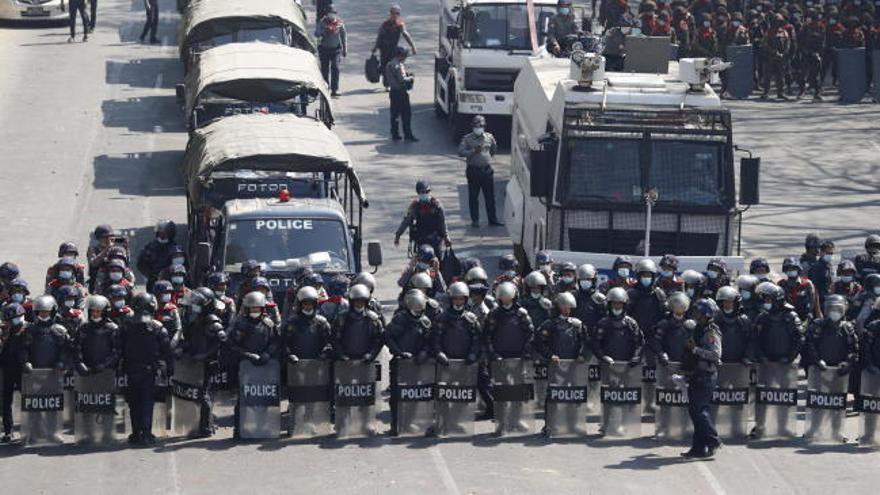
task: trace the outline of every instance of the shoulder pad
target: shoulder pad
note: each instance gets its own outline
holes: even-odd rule
[[[375,321],[379,320],[379,315],[375,312],[371,310],[367,309],[366,311],[365,309],[365,314],[368,319]]]
[[[59,324],[55,323],[50,328],[56,335],[63,336],[67,336],[67,331],[65,327]]]
[[[553,306],[552,302],[548,299],[544,297],[542,297],[539,301],[539,303],[540,307],[546,310],[550,310]]]
[[[525,308],[519,307],[517,311],[517,314],[521,316],[527,316],[529,315],[527,310]]]
[[[275,323],[271,318],[267,317],[263,317],[261,321],[263,324],[270,328],[275,328]]]
[[[433,309],[439,308],[439,304],[437,300],[432,298],[428,298],[426,304],[432,308]]]
[[[740,314],[737,318],[737,322],[738,321],[742,324],[747,325],[751,322],[748,316],[744,314]]]
[[[222,321],[217,315],[210,313],[205,316],[206,321],[209,323],[221,323]]]
[[[430,319],[426,316],[422,315],[418,320],[418,321],[423,327],[427,328],[431,328],[432,324]]]
[[[315,321],[322,324],[327,324],[328,322],[325,316],[318,314],[317,313],[314,317]]]
[[[577,328],[581,328],[583,325],[582,321],[580,319],[573,317],[569,317],[569,323],[573,325],[573,326]]]
[[[472,324],[476,324],[478,321],[478,319],[476,315],[470,311],[464,311],[462,314],[463,318],[467,321]]]

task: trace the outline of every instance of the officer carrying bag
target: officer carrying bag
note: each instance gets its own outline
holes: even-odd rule
[[[381,72],[380,61],[375,55],[371,55],[365,62],[364,69],[364,73],[367,80],[371,83],[378,83],[381,78]]]
[[[444,280],[448,284],[455,277],[461,276],[461,262],[457,257],[452,247],[450,246],[443,251],[440,260],[440,271]]]

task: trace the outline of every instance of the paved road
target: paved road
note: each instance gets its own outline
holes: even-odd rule
[[[382,438],[359,442],[276,442],[234,445],[226,428],[217,439],[187,442],[171,441],[153,449],[94,452],[66,447],[28,450],[0,449],[0,480],[11,491],[120,493],[220,493],[233,491],[338,491],[342,493],[462,493],[554,491],[700,493],[871,491],[879,480],[877,455],[849,447],[809,449],[799,445],[729,446],[714,462],[681,464],[676,446],[661,446],[648,439],[632,442],[546,442],[536,439],[495,441],[485,435],[490,425],[482,423],[477,439],[458,442],[399,441]],[[166,6],[160,20],[160,47],[137,44],[143,15],[138,1],[102,0],[97,32],[88,43],[67,44],[65,27],[0,28],[0,141],[3,151],[0,193],[6,207],[0,211],[0,254],[19,263],[28,279],[38,281],[61,241],[72,239],[85,246],[89,229],[103,221],[130,231],[138,247],[151,237],[151,225],[160,217],[185,220],[185,203],[177,167],[186,140],[172,88],[182,77],[175,46],[177,15]],[[733,104],[737,142],[764,157],[763,204],[747,213],[745,253],[767,255],[775,262],[798,251],[807,230],[831,236],[846,248],[857,248],[877,216],[877,106],[806,103],[786,104],[746,102]],[[461,252],[478,254],[490,262],[509,246],[503,229],[470,229],[463,193],[463,170],[442,122],[434,118],[431,102],[432,51],[437,40],[435,3],[429,0],[405,2],[405,14],[421,53],[410,61],[418,77],[414,94],[414,130],[423,141],[415,144],[393,143],[387,139],[387,96],[360,76],[363,61],[386,6],[377,0],[342,0],[337,2],[349,28],[351,48],[345,69],[338,130],[356,160],[372,206],[367,215],[367,237],[385,241],[387,265],[379,272],[382,298],[391,300],[397,294],[393,284],[406,252],[391,246],[392,232],[411,196],[415,178],[428,177],[448,210],[453,239]],[[497,180],[507,176],[502,156]],[[854,436],[857,423],[850,419],[849,430]]]

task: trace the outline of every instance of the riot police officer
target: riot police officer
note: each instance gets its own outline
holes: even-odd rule
[[[575,292],[577,289],[577,267],[574,263],[570,262],[564,262],[559,265],[559,276],[555,286],[551,286],[553,295],[563,292]],[[549,297],[552,294],[548,294]]]
[[[646,339],[650,340],[655,326],[663,317],[666,305],[666,294],[656,285],[657,267],[651,259],[643,259],[636,264],[635,271],[637,276],[636,283],[628,292],[629,305],[628,313],[638,324]]]
[[[831,285],[830,294],[842,295],[847,302],[847,319],[854,320],[858,314],[861,307],[861,297],[863,289],[862,285],[856,281],[856,268],[852,261],[848,260],[843,260],[838,265],[836,270],[837,280]]]
[[[252,259],[248,259],[243,262],[240,269],[241,279],[236,290],[236,305],[240,307],[244,296],[256,289],[254,283],[258,278],[263,277],[263,265],[256,260]],[[310,268],[307,273],[311,274]],[[298,286],[301,281],[297,281]]]
[[[253,291],[244,296],[242,303],[242,316],[236,319],[228,337],[228,345],[230,350],[238,355],[240,360],[247,360],[258,367],[264,365],[277,356],[279,341],[278,329],[275,320],[267,314],[267,306],[268,302],[265,294],[259,291]],[[239,396],[234,411],[234,428],[233,437],[236,441],[239,437],[238,424],[241,398]]]
[[[701,273],[695,270],[685,270],[682,274],[682,279],[684,283],[684,293],[693,301],[701,297],[704,292],[707,285],[707,277]]]
[[[872,273],[880,273],[880,235],[872,234],[867,237],[864,244],[866,252],[855,257],[854,262],[858,274],[859,280],[863,281],[865,277]]]
[[[432,323],[431,319],[426,315],[427,297],[420,291],[412,288],[404,297],[405,310],[398,311],[394,316],[389,324],[385,334],[387,346],[392,355],[390,366],[390,379],[392,398],[390,402],[391,416],[391,436],[397,436],[397,417],[399,397],[398,384],[398,372],[400,360],[413,360],[420,364],[425,362],[429,356],[429,340]]]
[[[66,261],[70,260],[74,264],[71,266],[73,278],[80,284],[85,284],[85,266],[79,263],[77,259],[79,252],[77,245],[72,242],[64,242],[59,245],[58,254],[59,261],[64,260]],[[60,278],[67,278],[65,277],[60,277],[58,272],[60,267],[57,262],[47,269],[46,276],[46,283],[47,288],[53,279]]]
[[[598,272],[594,266],[589,264],[582,264],[577,269],[577,284],[578,290],[574,293],[577,305],[575,311],[575,315],[584,325],[591,338],[593,326],[605,315],[605,298],[603,294],[597,290],[597,276]]]
[[[228,328],[230,326],[232,319],[236,313],[236,305],[234,299],[228,296],[227,292],[229,285],[229,276],[224,272],[214,272],[209,275],[206,280],[206,286],[214,292],[216,302],[215,305],[215,312],[221,318],[224,328]]]
[[[493,285],[493,289],[497,289],[500,284],[504,282],[510,282],[514,284],[515,288],[519,291],[522,286],[522,280],[518,273],[519,264],[516,258],[513,254],[505,254],[499,258],[498,267],[499,272],[494,281]]]
[[[573,360],[584,361],[589,351],[588,340],[585,328],[580,320],[572,315],[577,306],[577,301],[571,293],[563,292],[556,295],[555,304],[558,312],[556,316],[543,322],[537,329],[537,338],[543,358],[557,364],[562,360]]]
[[[785,28],[783,16],[777,13],[770,19],[770,26],[766,33],[761,46],[762,51],[763,79],[762,83],[763,89],[761,99],[767,99],[769,94],[771,81],[775,79],[777,99],[788,100],[783,88],[783,78],[785,70],[785,62],[790,50],[791,40],[789,35]]]
[[[715,323],[721,333],[724,344],[720,362],[742,364],[747,366],[753,364],[754,358],[754,342],[752,328],[752,322],[742,309],[739,290],[729,286],[720,288],[716,294],[716,301],[721,308],[715,318]]]
[[[759,283],[764,282],[769,280],[770,271],[770,267],[768,262],[765,258],[761,257],[757,257],[750,262],[749,273],[757,278]]]
[[[411,202],[404,217],[395,233],[395,246],[399,245],[400,236],[409,229],[411,244],[418,246],[425,244],[431,245],[435,252],[440,252],[440,242],[450,245],[447,228],[444,209],[440,202],[430,194],[431,188],[427,181],[419,180],[416,184],[417,199]]]
[[[329,321],[333,321],[336,317],[347,309],[349,303],[345,296],[348,293],[350,280],[347,276],[340,274],[336,274],[330,279],[327,285],[327,297],[323,299],[318,300],[318,310],[319,314]],[[315,293],[317,296],[317,289]]]
[[[685,345],[690,338],[696,322],[685,317],[692,301],[684,294],[679,292],[671,295],[668,300],[669,312],[662,320],[657,323],[652,335],[646,338],[650,348],[657,357],[658,362],[666,367],[670,362],[681,363],[685,355]]]
[[[155,379],[157,373],[165,373],[167,369],[167,361],[170,357],[169,340],[168,335],[161,323],[153,319],[158,305],[151,294],[141,292],[134,295],[132,305],[133,316],[125,319],[121,327],[120,335],[122,355],[122,367],[128,378],[127,400],[129,405],[132,433],[127,441],[132,444],[151,444],[155,442],[155,437],[152,433]]]
[[[468,186],[469,208],[473,228],[479,228],[479,196],[482,191],[488,219],[491,226],[502,226],[496,217],[494,182],[494,172],[492,166],[492,158],[497,152],[497,144],[493,135],[485,131],[486,119],[481,115],[476,115],[472,121],[472,132],[464,136],[459,144],[458,155],[466,159],[466,175]]]
[[[26,373],[38,368],[51,368],[61,370],[65,368],[69,358],[70,344],[70,338],[65,328],[56,321],[57,304],[54,298],[48,295],[44,295],[36,298],[33,303],[34,315],[34,322],[27,329],[24,335],[22,354],[23,370]]]
[[[496,297],[499,305],[490,311],[486,319],[484,329],[484,345],[489,358],[496,360],[507,358],[519,358],[528,359],[532,357],[532,343],[534,336],[534,327],[527,310],[519,305],[516,299],[517,289],[511,282],[502,282],[496,290]]]
[[[669,296],[673,292],[684,290],[684,282],[677,274],[679,266],[679,260],[675,255],[669,254],[665,254],[661,259],[659,265],[659,276],[656,284]]]
[[[406,309],[406,303],[405,299],[407,294],[414,290],[420,291],[426,297],[426,304],[425,315],[432,323],[441,314],[443,309],[438,301],[434,297],[433,284],[429,276],[426,273],[422,272],[414,275],[411,280],[411,288],[401,294],[401,304],[397,311],[402,311]]]
[[[11,302],[3,306],[2,313],[3,322],[2,329],[2,346],[0,346],[0,365],[2,365],[2,381],[3,433],[2,442],[7,443],[12,440],[13,420],[13,396],[15,389],[21,387],[21,378],[23,362],[22,357],[24,350],[24,338],[31,324],[26,319],[26,310],[19,302]]]
[[[800,319],[792,306],[786,302],[784,290],[780,287],[766,281],[758,286],[757,291],[761,296],[763,303],[763,310],[758,316],[754,324],[755,346],[755,356],[757,362],[773,362],[795,366],[795,362],[801,350],[804,338]]]
[[[87,322],[80,328],[75,337],[75,368],[78,373],[83,376],[93,373],[98,373],[105,370],[115,370],[121,355],[120,343],[119,326],[110,319],[108,314],[110,305],[108,300],[104,296],[92,295],[87,298],[86,303]]]
[[[759,283],[758,278],[752,275],[739,275],[735,281],[735,285],[739,293],[739,305],[742,312],[748,317],[750,324],[754,323],[757,316],[762,309],[763,302],[756,292],[756,289]]]
[[[547,297],[547,282],[543,274],[538,271],[534,271],[525,276],[525,293],[520,298],[520,306],[527,310],[534,326],[539,326],[546,320],[551,317],[552,303]]]
[[[450,285],[448,292],[449,298],[449,305],[435,323],[434,329],[431,334],[432,349],[436,360],[440,365],[448,365],[450,359],[464,360],[468,364],[476,362],[480,354],[480,324],[476,315],[467,309],[468,301],[470,294],[468,287],[462,282],[457,282]]]
[[[717,369],[722,353],[722,336],[714,321],[718,308],[712,299],[699,299],[694,305],[695,327],[691,338],[686,343],[682,366],[688,380],[688,409],[694,428],[691,448],[680,455],[686,458],[697,458],[712,457],[721,444],[710,413],[710,407],[712,395],[717,385]]]
[[[708,263],[705,275],[707,280],[702,297],[710,298],[714,298],[716,293],[719,288],[730,285],[730,278],[726,263],[722,258],[716,258],[711,259]]]
[[[635,281],[632,277],[633,264],[631,259],[628,255],[617,256],[614,262],[612,268],[614,276],[610,278],[601,286],[599,290],[604,293],[609,292],[611,288],[619,287],[627,290],[635,285]]]
[[[150,291],[154,282],[158,279],[159,272],[172,264],[172,257],[176,232],[176,224],[170,220],[160,220],[157,224],[155,230],[155,238],[148,243],[141,251],[137,260],[137,267],[140,272],[147,277],[147,290]]]
[[[383,313],[383,305],[374,295],[376,284],[375,276],[367,272],[360,272],[353,278],[349,292],[349,303],[351,300],[352,288],[356,285],[362,285],[368,290],[369,296],[367,306],[368,309],[379,315],[382,322],[383,328],[386,322]]]
[[[817,13],[809,8],[806,15],[805,23],[798,34],[798,46],[800,53],[802,79],[798,97],[803,96],[808,83],[813,92],[815,100],[822,101],[822,74],[823,56],[826,50],[826,30],[825,23],[820,20]]]
[[[122,327],[125,319],[134,315],[133,311],[128,305],[129,291],[124,287],[117,285],[112,285],[109,290],[109,295],[107,296],[111,305],[109,316],[118,326]]]
[[[606,293],[607,315],[596,324],[596,330],[593,344],[595,357],[610,365],[620,361],[627,362],[632,366],[640,366],[642,359],[642,348],[644,344],[644,336],[635,319],[626,314],[626,306],[629,301],[628,293],[621,287],[614,287]]]
[[[384,325],[381,316],[368,307],[372,296],[366,285],[356,284],[349,289],[349,310],[342,314],[333,324],[333,340],[332,347],[337,358],[341,360],[363,360],[366,364],[374,361],[380,352],[384,344]]]
[[[318,299],[317,290],[310,286],[306,286],[299,289],[297,293],[297,306],[295,311],[288,317],[281,334],[285,355],[288,362],[294,366],[300,359],[326,359],[332,355],[332,345],[331,326],[327,319],[317,311]]]
[[[822,314],[816,289],[812,282],[803,275],[799,262],[795,257],[789,257],[784,260],[782,270],[785,274],[786,278],[779,281],[780,287],[784,290],[787,302],[794,307],[801,321],[805,321],[813,317],[821,318]]]
[[[154,318],[162,323],[171,338],[178,334],[182,327],[182,322],[180,314],[180,308],[172,301],[173,291],[173,286],[168,280],[158,280],[153,285],[152,293],[157,300],[157,311]]]

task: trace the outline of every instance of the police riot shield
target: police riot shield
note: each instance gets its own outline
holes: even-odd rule
[[[546,395],[548,384],[548,371],[549,365],[542,361],[534,361],[534,373],[533,377],[534,385],[534,395],[537,399],[534,405],[535,413],[543,411],[545,405],[543,400]]]
[[[754,90],[754,80],[753,76],[754,72],[754,57],[752,45],[731,45],[726,48],[726,61],[733,64],[724,73],[727,80],[726,90],[728,94],[734,98],[741,99],[748,98]]]
[[[206,371],[208,387],[211,392],[212,401],[216,405],[220,404],[229,405],[234,404],[237,394],[237,379],[238,375],[237,362],[229,362],[230,360],[217,360],[208,361]]]
[[[880,415],[880,373],[874,373],[867,370],[862,371],[860,393],[858,397],[861,414],[860,434],[859,441],[860,445],[874,447],[880,446],[880,429],[878,426]]]
[[[723,438],[743,438],[748,434],[747,425],[754,396],[750,392],[750,380],[751,366],[735,363],[725,363],[718,366],[718,374],[717,387],[712,396],[712,413],[719,436]]]
[[[201,413],[202,405],[206,399],[205,363],[186,358],[176,360],[173,376],[171,382],[172,408],[172,422],[174,434],[180,436],[191,437],[198,434],[201,420]]]
[[[288,432],[291,437],[305,438],[332,434],[332,424],[330,410],[332,393],[331,362],[324,360],[311,360],[303,359],[287,365],[287,376],[289,407],[289,421]]]
[[[588,373],[589,365],[585,362],[579,362],[575,360],[561,360],[558,364],[551,363],[548,370],[548,383],[545,398],[545,432],[548,437],[567,437],[582,436],[587,434],[587,407]]]
[[[875,102],[880,102],[880,49],[875,48],[872,52],[872,72],[873,90],[872,95]]]
[[[610,365],[602,364],[602,383],[600,399],[602,406],[602,414],[600,432],[604,437],[627,438],[635,438],[641,436],[642,390],[642,366],[631,366],[627,363],[615,363]]]
[[[433,424],[434,404],[434,385],[436,372],[434,362],[428,362],[419,364],[412,360],[395,360],[393,365],[397,367],[396,374],[397,383],[393,390],[392,400],[396,401],[397,409],[395,428],[399,436],[416,435],[424,435]]]
[[[865,95],[867,88],[865,47],[859,48],[835,49],[836,54],[839,78],[839,101],[842,103],[858,103]]]
[[[157,437],[165,437],[172,426],[171,421],[172,417],[171,410],[172,405],[170,400],[171,382],[167,372],[163,370],[157,370],[154,379],[154,405],[152,434]]]
[[[39,445],[60,444],[64,442],[62,434],[64,402],[63,379],[63,371],[52,369],[36,369],[22,375],[21,406],[22,411],[21,430],[22,443],[26,445]]]
[[[240,439],[271,439],[280,437],[281,425],[280,400],[280,365],[278,361],[273,359],[260,366],[254,364],[248,360],[242,360],[239,365],[239,417],[238,428]]]
[[[66,371],[63,378],[64,400],[64,428],[72,428],[74,423],[75,395],[75,374],[71,371]]]
[[[796,436],[796,424],[798,382],[797,370],[792,365],[768,362],[760,364],[758,368],[756,393],[755,436],[759,438],[792,438]]]
[[[687,385],[681,377],[681,362],[671,362],[666,365],[658,365],[657,372],[655,426],[655,437],[660,440],[676,442],[680,442],[690,438],[693,430],[688,410],[688,404]]]
[[[115,420],[116,410],[116,376],[114,370],[105,370],[84,376],[75,376],[74,406],[74,436],[77,444],[100,445],[111,445],[117,441],[117,436]]]
[[[494,400],[494,411],[495,433],[499,435],[518,434],[529,434],[534,433],[534,370],[533,361],[515,358],[492,361],[490,365],[491,380]]]
[[[587,410],[588,414],[597,416],[600,412],[601,408],[600,394],[601,388],[601,366],[596,358],[593,355],[588,362],[588,375],[587,402]]]
[[[478,363],[468,364],[463,360],[454,360],[449,360],[448,366],[438,366],[436,373],[436,395],[435,399],[436,415],[435,431],[438,436],[469,436],[474,434],[474,423],[476,408]]]
[[[846,403],[849,380],[848,375],[839,375],[837,366],[823,370],[812,365],[808,371],[807,393],[806,397],[807,415],[805,438],[808,442],[814,443],[846,441],[843,430],[846,416]]]
[[[646,357],[646,363],[642,367],[642,386],[643,412],[646,414],[651,414],[655,412],[655,402],[657,382],[657,375],[656,358],[652,355]]]
[[[337,436],[342,438],[360,436],[369,436],[376,433],[375,414],[377,371],[375,363],[365,363],[361,361],[337,361],[334,365],[334,425]]]

